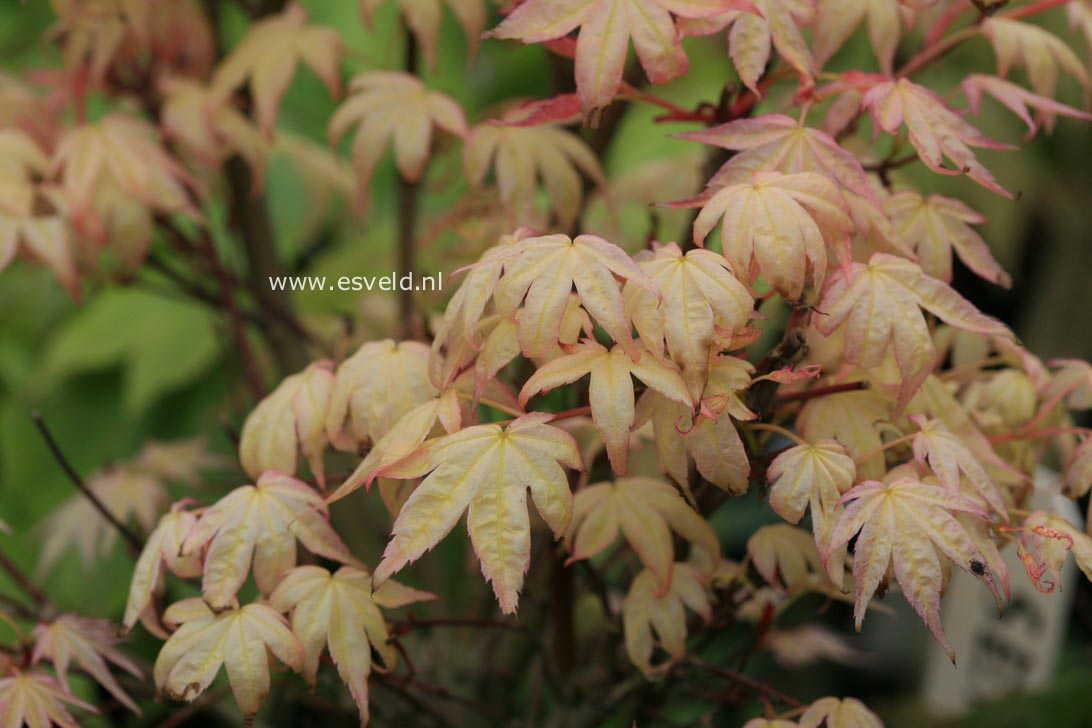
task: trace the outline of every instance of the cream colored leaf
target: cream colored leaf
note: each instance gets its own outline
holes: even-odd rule
[[[799,728],[819,728],[824,725],[828,728],[883,728],[883,723],[876,714],[869,709],[860,701],[854,698],[837,699],[831,696],[814,701],[799,718]]]
[[[398,71],[371,71],[359,75],[352,80],[348,97],[330,119],[328,127],[331,143],[335,142],[352,126],[357,126],[352,145],[352,155],[361,188],[360,195],[364,198],[375,166],[386,147],[392,147],[397,168],[403,178],[412,182],[418,181],[423,174],[432,145],[433,130],[437,128],[459,137],[465,137],[468,131],[463,110],[446,95],[431,91],[415,76]]]
[[[617,538],[619,529],[639,557],[647,570],[653,574],[662,594],[670,586],[675,557],[672,539],[672,531],[705,553],[703,557],[713,569],[720,558],[720,547],[715,533],[705,519],[684,500],[678,490],[663,480],[641,477],[629,477],[591,485],[581,490],[575,495],[573,518],[567,538],[572,544],[572,552],[568,562],[591,558],[605,550]]]
[[[388,476],[406,478],[428,475],[405,503],[394,524],[391,538],[373,575],[373,584],[382,585],[388,577],[435,546],[454,526],[464,512],[468,512],[466,522],[486,580],[491,582],[503,612],[514,614],[530,557],[530,527],[526,503],[528,488],[535,506],[557,538],[562,535],[572,515],[572,496],[563,466],[575,469],[582,468],[576,441],[566,432],[547,424],[550,414],[533,413],[519,418],[506,425],[477,425],[427,442]]]
[[[863,95],[862,108],[870,109],[873,121],[879,128],[890,134],[898,134],[901,126],[905,124],[909,139],[921,159],[929,169],[942,174],[964,174],[988,189],[1002,195],[1011,197],[974,155],[972,147],[999,149],[1011,148],[990,139],[968,123],[958,114],[950,108],[933,92],[904,78],[880,82]],[[954,164],[953,170],[944,166],[945,157]]]
[[[342,42],[335,29],[307,23],[307,12],[298,3],[292,2],[280,14],[269,16],[251,25],[246,34],[219,65],[211,81],[211,89],[218,95],[226,96],[247,84],[253,97],[256,117],[262,130],[269,138],[273,136],[279,104],[300,63],[309,67],[323,82],[333,97],[340,92],[339,60],[342,53]]]
[[[270,681],[268,652],[272,652],[281,662],[297,672],[303,672],[303,647],[282,616],[267,605],[255,603],[241,607],[233,606],[215,614],[202,600],[196,598],[173,604],[163,616],[167,622],[181,624],[160,650],[153,671],[157,689],[172,699],[191,702],[207,689],[224,665],[237,704],[248,719],[256,713],[269,693]]]
[[[782,114],[766,114],[754,118],[740,119],[701,131],[682,133],[680,137],[738,152],[731,157],[709,181],[707,187],[711,190],[752,180],[756,172],[779,172],[785,174],[812,172],[819,173],[859,196],[876,203],[877,197],[867,174],[856,157],[825,132],[805,126],[797,120]]]
[[[786,524],[781,523],[760,527],[747,541],[747,551],[756,569],[767,583],[779,591],[790,594],[796,594],[823,586],[828,583],[820,554],[811,536],[805,530]]]
[[[940,617],[940,598],[944,579],[940,558],[945,557],[986,584],[1000,604],[1000,597],[989,570],[973,568],[975,562],[985,564],[985,556],[954,515],[962,512],[984,519],[987,515],[975,503],[952,491],[909,477],[896,477],[889,483],[866,481],[854,486],[842,499],[847,505],[834,529],[824,557],[857,535],[853,566],[856,595],[854,614],[858,631],[872,596],[891,567],[904,595],[954,662],[955,653],[945,637]]]
[[[355,567],[345,566],[332,573],[318,566],[300,566],[287,573],[270,596],[270,606],[282,612],[291,612],[292,629],[302,642],[303,650],[302,672],[313,684],[323,649],[327,647],[342,679],[349,689],[358,708],[362,726],[368,722],[368,679],[372,670],[371,651],[376,650],[382,660],[381,670],[388,671],[394,667],[398,654],[389,641],[389,634],[379,606],[384,606],[372,588],[371,578],[367,571]],[[436,598],[430,594],[403,589],[408,592],[397,604],[401,605]],[[383,585],[389,592],[400,585],[389,580]]]
[[[692,408],[693,402],[685,383],[674,366],[657,359],[649,352],[637,352],[636,361],[618,346],[608,350],[594,341],[586,341],[573,347],[573,352],[545,364],[528,379],[520,393],[520,403],[524,406],[531,396],[577,380],[590,374],[589,397],[593,421],[606,447],[615,474],[623,475],[627,472],[628,444],[635,422],[634,388],[632,376],[672,401]]]
[[[713,228],[720,222],[722,251],[736,272],[754,281],[759,271],[781,295],[793,302],[800,301],[808,278],[817,289],[826,274],[827,262],[826,248],[829,244],[844,261],[848,259],[849,234],[854,228],[844,196],[828,178],[814,172],[806,172],[784,175],[777,172],[760,172],[750,181],[731,185],[715,192],[704,204],[694,223],[694,239],[701,246]]]
[[[686,607],[695,612],[707,622],[712,619],[712,608],[705,583],[697,570],[688,563],[676,563],[671,570],[672,574],[671,583],[666,592],[661,589],[655,576],[650,571],[642,571],[632,582],[623,603],[622,611],[626,650],[631,661],[649,679],[663,674],[686,654],[687,619]],[[654,665],[652,659],[656,646],[668,654],[668,660]]]
[[[177,505],[161,518],[158,524],[148,537],[134,568],[121,629],[123,634],[131,630],[151,606],[153,595],[163,585],[164,568],[178,576],[188,578],[200,576],[203,568],[200,554],[181,555],[182,544],[196,522],[196,516]]]
[[[659,297],[659,289],[626,253],[611,243],[595,236],[581,235],[573,239],[565,235],[557,234],[524,239],[514,245],[513,254],[506,259],[504,274],[496,285],[495,300],[498,312],[503,316],[514,317],[519,304],[524,303],[519,319],[519,342],[525,357],[540,357],[552,352],[560,339],[563,315],[569,302],[569,295],[574,287],[582,305],[616,343],[634,360],[639,358],[638,349],[632,338],[630,321],[623,306],[621,288],[615,276],[642,287]]]
[[[259,477],[263,472],[272,470],[291,476],[297,472],[297,450],[307,458],[311,471],[322,486],[325,482],[323,456],[328,443],[326,425],[332,392],[335,386],[332,361],[324,360],[310,364],[304,371],[286,377],[275,390],[259,402],[243,424],[239,444],[239,455],[244,471],[253,478]]]
[[[254,484],[239,487],[205,510],[182,545],[181,555],[193,554],[206,548],[202,589],[205,600],[215,609],[223,609],[230,605],[252,566],[256,584],[263,594],[270,593],[283,573],[296,565],[296,540],[314,554],[343,563],[355,561],[327,520],[328,514],[322,496],[301,481],[280,473],[266,471]]]
[[[717,336],[731,337],[746,325],[754,308],[754,300],[743,285],[737,280],[725,258],[711,251],[696,249],[683,254],[676,244],[671,243],[657,248],[654,258],[640,265],[651,281],[663,294],[663,303],[658,305],[657,295],[649,289],[628,281],[623,291],[625,307],[644,344],[659,358],[668,353],[679,368],[693,398],[700,398],[705,387],[712,356],[717,352]]]
[[[325,422],[326,433],[332,443],[341,450],[356,450],[359,445],[378,442],[410,411],[434,399],[439,392],[429,379],[428,366],[429,348],[420,342],[386,340],[364,343],[354,354],[339,365],[335,375]]]
[[[533,216],[539,179],[545,190],[549,205],[548,210],[553,213],[560,228],[570,228],[581,208],[584,193],[581,175],[602,189],[607,183],[597,157],[581,138],[558,124],[523,126],[510,125],[505,122],[518,120],[518,108],[505,113],[498,122],[487,121],[472,128],[463,149],[463,164],[465,173],[472,186],[479,189],[484,188],[488,174],[492,170],[500,200],[514,221],[523,224]]]

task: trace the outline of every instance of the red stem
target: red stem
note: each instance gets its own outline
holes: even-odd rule
[[[1023,7],[1016,8],[1010,11],[999,14],[1008,19],[1013,20],[1027,17],[1053,8],[1062,6],[1066,4],[1069,0],[1039,0]]]
[[[991,436],[988,439],[990,443],[995,444],[1017,440],[1046,438],[1060,435],[1071,434],[1092,435],[1092,429],[1072,426],[1070,427],[1059,427],[1047,428],[1036,430],[1024,430]]]

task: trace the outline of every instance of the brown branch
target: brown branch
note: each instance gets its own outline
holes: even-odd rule
[[[405,180],[400,171],[396,170],[397,214],[398,233],[396,273],[400,282],[404,277],[413,274],[416,261],[416,249],[417,245],[416,232],[419,210],[419,180]],[[398,286],[399,334],[401,338],[419,339],[425,335],[423,322],[416,309],[414,293],[411,289]],[[419,61],[419,51],[414,33],[406,31],[404,67],[407,73],[417,74]]]
[[[37,586],[31,580],[6,554],[0,551],[0,570],[4,571],[8,576],[32,601],[37,609],[44,611],[52,611],[52,605],[46,594]],[[42,615],[34,615],[39,617]]]
[[[403,635],[418,628],[437,627],[460,627],[508,630],[524,633],[528,632],[527,628],[515,623],[495,619],[468,617],[448,617],[426,618],[417,617],[411,613],[404,619],[391,625],[391,634],[395,636]]]
[[[46,424],[40,412],[34,410],[32,417],[42,437],[53,456],[71,482],[83,496],[87,498],[93,506],[122,536],[135,553],[139,553],[143,548],[143,540],[112,513],[86,484],[63,453],[58,443]]]
[[[730,681],[749,690],[755,694],[794,708],[804,707],[804,703],[786,694],[764,682],[746,675],[735,670],[711,663],[695,656],[687,658],[686,663]]]
[[[784,393],[776,395],[779,404],[804,401],[846,392],[865,390],[871,388],[868,381],[854,381],[845,383],[815,387],[807,390]]]
[[[233,157],[227,164],[227,178],[230,190],[232,224],[241,237],[248,264],[248,279],[250,288],[256,299],[260,311],[268,315],[268,324],[263,331],[283,372],[295,372],[307,365],[307,354],[299,332],[303,328],[298,323],[287,294],[274,291],[269,283],[270,279],[283,275],[275,245],[275,237],[264,198],[253,194],[251,171],[240,157]]]

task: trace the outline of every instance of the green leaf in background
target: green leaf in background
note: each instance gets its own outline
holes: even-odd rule
[[[44,358],[43,386],[55,386],[74,374],[115,366],[123,368],[123,408],[129,414],[140,414],[159,397],[198,378],[219,358],[220,348],[214,330],[214,316],[199,306],[132,289],[107,290],[93,298],[87,306],[69,319],[51,341]]]

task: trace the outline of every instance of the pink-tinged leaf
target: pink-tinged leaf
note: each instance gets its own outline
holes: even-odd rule
[[[893,352],[901,377],[897,408],[902,409],[934,368],[936,352],[928,326],[923,315],[912,311],[915,306],[925,309],[958,328],[1012,340],[1012,333],[1001,323],[982,314],[945,283],[925,275],[917,264],[889,254],[877,253],[872,256],[867,264],[854,263],[848,276],[843,270],[836,271],[827,282],[819,307],[826,315],[818,318],[814,324],[823,333],[829,335],[845,322],[846,361],[866,368],[880,366],[889,351]]]
[[[994,258],[987,245],[971,226],[985,223],[986,219],[960,201],[934,194],[924,198],[914,191],[904,190],[891,195],[884,203],[884,209],[890,218],[891,232],[897,243],[915,254],[924,272],[946,283],[950,283],[952,276],[952,253],[958,255],[965,265],[981,277],[1004,288],[1011,287],[1011,278]]]
[[[1006,197],[1012,197],[976,158],[971,148],[1011,149],[1013,147],[993,141],[965,121],[933,92],[906,79],[884,81],[872,87],[863,97],[862,106],[870,110],[874,123],[888,134],[897,134],[904,123],[911,142],[923,162],[933,171],[944,174],[965,174],[983,186]],[[944,166],[945,157],[955,164],[955,170]]]
[[[827,133],[801,125],[798,121],[782,114],[769,114],[758,117],[738,120],[704,130],[679,134],[680,137],[740,152],[729,159],[709,182],[708,188],[712,190],[752,179],[755,173],[773,171],[789,174],[805,172],[817,172],[840,184],[846,189],[877,204],[879,200],[866,172],[853,154],[839,145],[837,141]]]
[[[581,111],[580,101],[576,93],[558,95],[547,99],[534,100],[526,102],[517,107],[504,118],[493,122],[501,125],[521,127],[526,126],[534,126],[547,123],[571,123],[579,119]]]
[[[876,481],[866,481],[853,487],[840,500],[847,504],[833,531],[823,559],[857,535],[853,567],[855,587],[855,622],[859,630],[869,603],[891,566],[903,594],[954,662],[956,655],[945,637],[940,617],[940,599],[943,582],[941,556],[946,557],[959,567],[972,573],[988,587],[1000,604],[1000,596],[989,571],[972,568],[975,562],[985,564],[985,556],[953,514],[966,513],[983,519],[987,515],[978,505],[950,490],[902,476],[887,484]]]
[[[654,83],[661,83],[686,73],[688,65],[671,12],[694,12],[702,16],[715,12],[708,3],[677,0],[527,0],[518,7],[488,36],[519,39],[526,43],[549,41],[561,38],[579,27],[575,51],[575,72],[578,96],[585,114],[594,117],[596,112],[611,103],[621,86],[624,63],[631,38],[647,77]]]
[[[800,301],[809,277],[816,288],[821,284],[827,269],[826,248],[828,244],[842,257],[848,252],[849,233],[854,227],[843,195],[828,178],[813,172],[784,175],[776,172],[757,173],[753,180],[723,188],[706,201],[694,224],[694,239],[701,246],[713,228],[720,222],[722,251],[738,275],[747,271],[752,282],[760,271],[773,288],[790,301]]]
[[[1038,127],[1038,121],[1032,117],[1029,109],[1036,109],[1040,117],[1051,118],[1055,115],[1061,115],[1088,121],[1092,121],[1092,114],[1057,102],[1050,98],[1033,93],[1017,85],[997,77],[973,73],[961,82],[961,88],[971,110],[975,115],[979,114],[982,95],[988,93],[1016,115],[1026,124],[1028,131],[1025,139],[1033,138]]]

